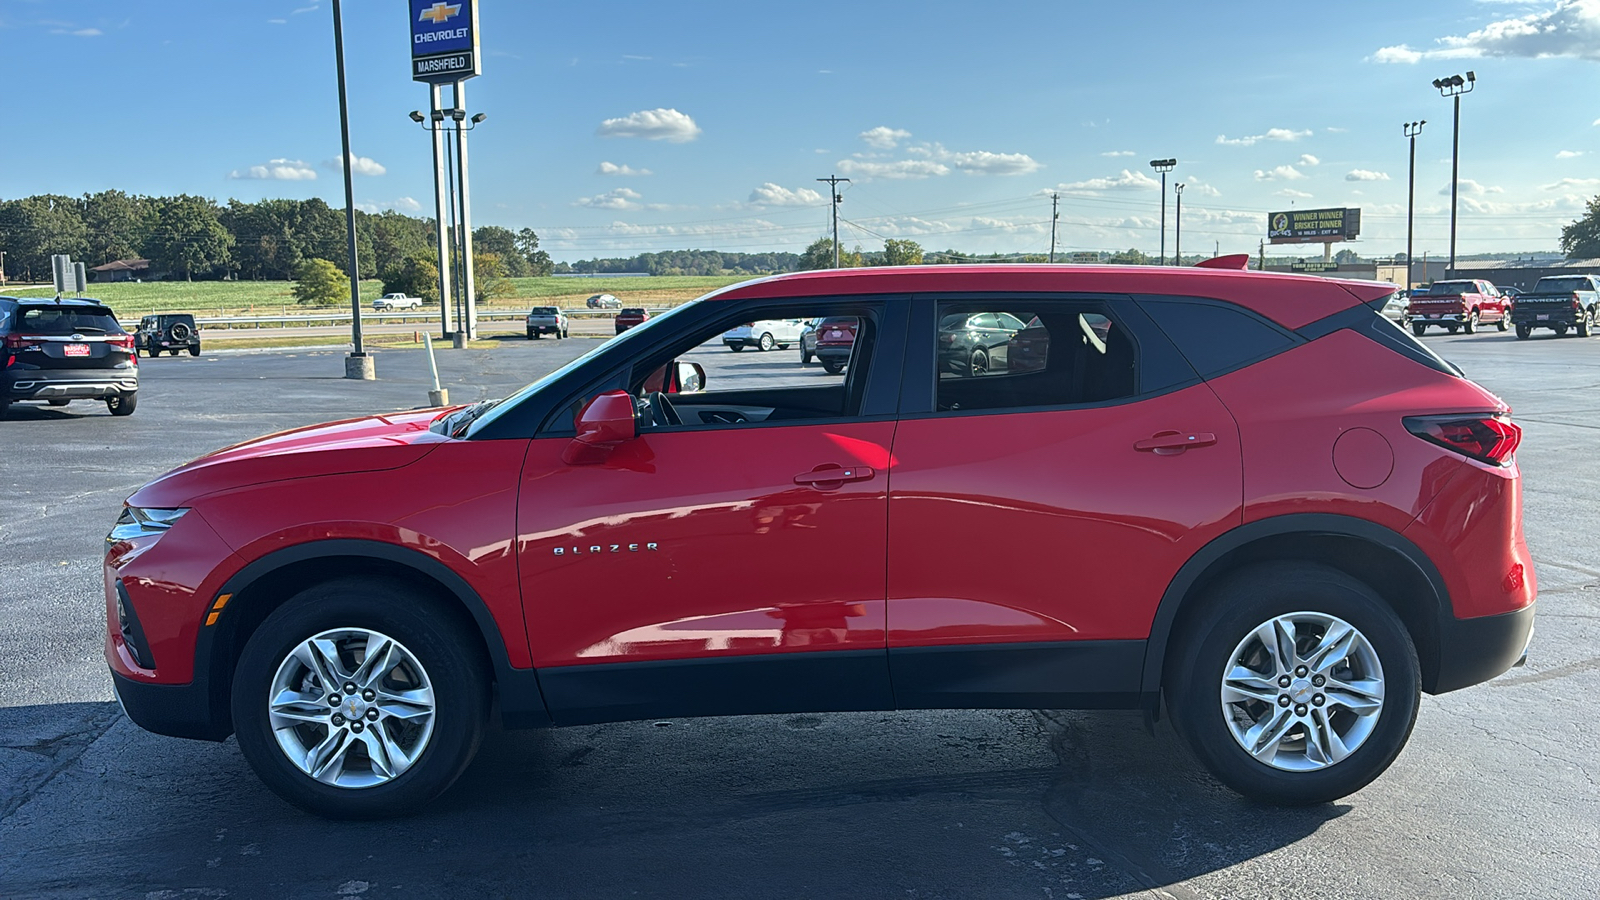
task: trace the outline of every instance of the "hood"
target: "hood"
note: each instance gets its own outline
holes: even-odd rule
[[[128,500],[131,505],[148,508],[172,508],[190,505],[194,499],[220,490],[306,477],[396,469],[420,460],[439,445],[454,439],[429,431],[429,424],[451,410],[431,409],[339,421],[276,433],[224,448],[181,465],[136,491]]]

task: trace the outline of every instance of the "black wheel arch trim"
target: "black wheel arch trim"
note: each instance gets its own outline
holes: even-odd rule
[[[1278,516],[1243,524],[1215,538],[1191,557],[1178,571],[1163,594],[1154,617],[1145,656],[1141,689],[1152,709],[1159,698],[1166,657],[1174,624],[1190,592],[1205,573],[1226,555],[1263,539],[1289,535],[1328,535],[1358,539],[1394,552],[1414,565],[1431,589],[1432,613],[1441,630],[1454,620],[1448,589],[1436,566],[1416,544],[1392,529],[1369,521],[1339,514],[1309,513]],[[1424,688],[1433,692],[1426,674],[1429,667],[1425,661]],[[1425,656],[1430,649],[1418,646],[1419,656]]]
[[[536,670],[511,667],[503,635],[481,596],[465,580],[440,561],[421,552],[378,541],[355,539],[331,539],[304,543],[280,549],[252,561],[228,579],[216,594],[242,594],[261,579],[290,565],[318,559],[360,557],[393,563],[416,571],[433,579],[454,597],[468,613],[482,637],[492,665],[502,719],[507,727],[539,727],[551,723]],[[196,642],[196,680],[212,671],[219,627],[201,627]],[[227,718],[231,678],[210,680],[213,714]],[[231,619],[225,614],[219,625]]]

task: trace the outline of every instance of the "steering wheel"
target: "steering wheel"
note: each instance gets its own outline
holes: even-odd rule
[[[648,394],[646,399],[649,404],[652,424],[656,426],[674,426],[683,424],[681,418],[663,392],[653,391]]]

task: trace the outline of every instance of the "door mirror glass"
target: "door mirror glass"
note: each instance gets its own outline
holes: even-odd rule
[[[673,377],[666,393],[683,394],[699,393],[705,390],[707,382],[705,370],[699,363],[678,361],[673,364]]]
[[[638,432],[635,402],[627,391],[617,390],[599,394],[579,414],[576,426],[577,433],[563,453],[563,461],[571,465],[597,464],[605,461],[616,446],[637,437]]]

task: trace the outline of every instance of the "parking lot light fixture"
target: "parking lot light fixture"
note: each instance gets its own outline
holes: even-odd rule
[[[1446,277],[1452,277],[1455,269],[1459,180],[1460,95],[1473,91],[1475,84],[1475,72],[1469,70],[1464,77],[1459,74],[1433,80],[1432,84],[1442,95],[1453,99],[1454,115],[1452,146],[1451,216],[1450,223],[1450,255]]]
[[[1426,123],[1425,119],[1403,124],[1403,131],[1410,143],[1408,185],[1407,246],[1407,282],[1404,287],[1408,292],[1414,284],[1412,260],[1413,254],[1414,194],[1415,180],[1415,140]]]
[[[1150,166],[1161,175],[1161,212],[1159,264],[1165,265],[1165,219],[1166,197],[1166,175],[1175,168],[1178,160],[1170,158],[1150,160]]]

